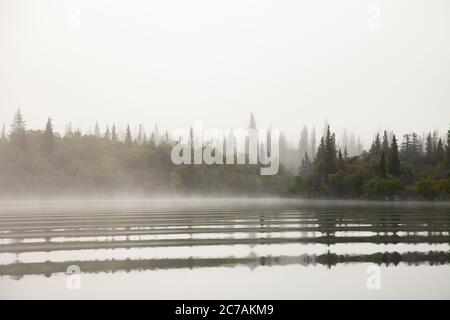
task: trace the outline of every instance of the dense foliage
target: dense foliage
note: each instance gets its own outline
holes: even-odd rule
[[[381,138],[377,134],[369,151],[362,151],[358,144],[339,145],[328,125],[316,149],[314,133],[309,138],[306,128],[302,132],[298,148],[291,148],[282,135],[280,142],[280,160],[282,164],[276,176],[260,176],[260,165],[173,165],[170,155],[174,144],[167,133],[160,135],[154,132],[148,140],[141,127],[137,135],[133,136],[128,125],[122,137],[114,125],[101,133],[97,124],[93,134],[81,134],[79,130],[73,131],[69,128],[63,136],[53,131],[53,121],[49,118],[43,130],[28,130],[20,110],[16,114],[8,132],[3,128],[0,137],[0,196],[34,195],[38,196],[124,194],[135,196],[154,196],[170,194],[184,195],[209,194],[225,196],[232,195],[277,195],[311,197],[382,199],[413,199],[441,200],[450,199],[450,129],[444,142],[435,131],[420,139],[416,133],[406,134],[400,145],[395,134],[384,132]],[[252,115],[249,127],[256,128],[256,124]],[[299,167],[298,173],[290,169],[296,163]]]
[[[300,167],[300,173],[291,191],[295,194],[313,197],[360,198],[371,199],[411,199],[442,200],[450,199],[450,130],[448,131],[445,146],[442,139],[435,133],[427,136],[424,143],[415,133],[405,135],[400,148],[395,134],[390,137],[385,130],[382,140],[378,134],[369,151],[364,151],[361,155],[349,157],[346,150],[337,149],[335,135],[330,133],[330,128],[321,140],[313,161],[306,153]]]
[[[170,156],[173,144],[170,140],[168,134],[161,134],[159,138],[152,135],[148,140],[141,132],[134,139],[128,126],[124,137],[120,138],[115,126],[101,134],[97,125],[94,134],[85,134],[69,129],[64,136],[54,133],[51,118],[47,123],[44,130],[27,130],[21,113],[18,110],[8,133],[4,129],[0,138],[0,196],[33,195],[55,196],[62,195],[79,195],[126,194],[131,196],[176,194],[187,195],[191,194],[240,195],[277,195],[286,193],[285,186],[289,185],[282,179],[288,179],[281,168],[280,174],[273,176],[261,176],[259,165],[173,165]]]

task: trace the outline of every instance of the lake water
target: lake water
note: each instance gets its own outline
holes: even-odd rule
[[[271,199],[236,199],[208,200],[183,200],[0,202],[0,298],[101,299],[105,298],[164,299],[339,299],[450,298],[450,204],[310,201]]]

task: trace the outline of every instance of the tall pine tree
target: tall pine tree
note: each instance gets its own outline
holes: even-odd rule
[[[430,132],[427,136],[426,140],[425,151],[426,152],[425,157],[426,162],[429,164],[433,163],[433,154],[434,150],[432,137]]]
[[[2,128],[0,136],[0,142],[5,142],[7,141],[6,130],[5,126],[3,123]]]
[[[53,126],[51,118],[49,117],[47,121],[43,137],[43,150],[46,155],[47,155],[51,154],[54,150],[55,140],[55,138],[53,130]]]
[[[14,117],[13,124],[12,122],[10,133],[10,139],[11,143],[21,150],[24,151],[26,150],[26,129],[25,122],[24,120],[20,109],[18,109]]]
[[[387,176],[386,159],[384,151],[382,151],[379,166],[379,174],[381,178],[386,178]]]
[[[111,135],[111,139],[114,141],[117,141],[118,138],[115,124],[113,124]]]
[[[439,138],[436,148],[436,152],[435,157],[437,162],[441,162],[443,163],[445,159],[445,154],[443,142],[441,138]]]
[[[398,146],[397,141],[395,135],[393,135],[392,140],[392,142],[390,148],[388,165],[389,173],[396,177],[398,177],[400,173],[400,162]]]
[[[381,144],[382,152],[384,152],[385,156],[388,155],[389,151],[389,145],[388,136],[386,130],[384,130],[383,139],[382,146]]]
[[[124,142],[126,146],[131,147],[132,145],[132,140],[131,133],[129,125],[127,125],[126,131],[125,140]]]
[[[377,134],[374,141],[373,142],[370,149],[370,153],[374,158],[378,158],[380,157],[382,148],[379,134]]]

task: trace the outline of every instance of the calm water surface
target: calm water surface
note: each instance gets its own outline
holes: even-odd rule
[[[0,204],[0,298],[54,298],[221,299],[388,298],[450,298],[450,204],[412,204],[360,202],[356,203],[323,201],[265,200],[231,200],[98,201],[4,202]],[[366,285],[377,276],[379,289],[371,289]],[[68,273],[68,266],[75,266],[75,274]]]

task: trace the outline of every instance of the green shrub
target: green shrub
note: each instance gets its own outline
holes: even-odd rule
[[[396,196],[400,196],[404,192],[405,188],[404,184],[397,179],[393,178],[386,178],[374,177],[365,182],[362,188],[363,193],[363,197],[371,199],[379,199],[392,198]]]

